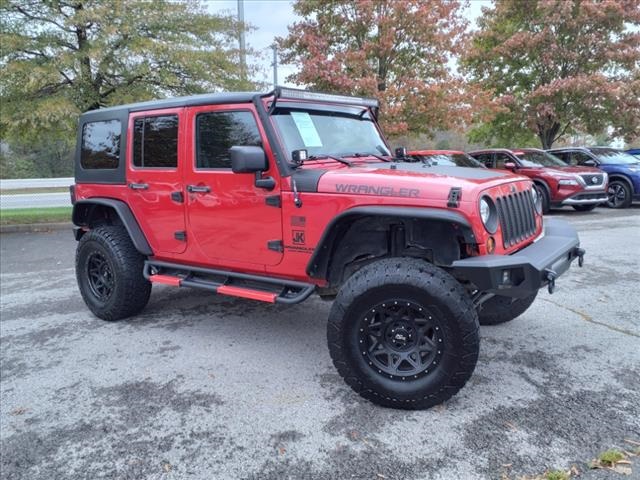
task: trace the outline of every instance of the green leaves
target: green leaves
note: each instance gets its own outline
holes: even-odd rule
[[[578,0],[531,0],[524,9],[520,0],[496,0],[494,8],[485,11],[480,21],[480,28],[473,36],[470,49],[463,56],[464,71],[482,88],[492,88],[507,110],[498,114],[490,124],[493,128],[484,128],[474,133],[486,142],[497,141],[512,145],[512,138],[521,138],[531,131],[546,149],[565,134],[576,132],[596,134],[608,128],[630,140],[640,135],[640,65],[640,0],[613,0],[606,2],[586,2]]]
[[[3,136],[24,136],[26,131],[36,135],[43,129],[65,130],[72,136],[77,114],[100,107],[160,97],[224,90],[250,89],[254,86],[242,78],[236,39],[241,27],[233,17],[208,14],[203,3],[195,1],[177,3],[160,0],[123,2],[88,0],[76,2],[5,0],[0,4],[3,25],[0,41],[0,91],[3,109],[0,124]]]

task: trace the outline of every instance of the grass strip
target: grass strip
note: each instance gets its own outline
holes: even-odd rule
[[[28,224],[45,223],[70,222],[71,218],[72,207],[53,207],[49,208],[35,208],[13,209],[4,209],[0,210],[0,224],[5,225]]]

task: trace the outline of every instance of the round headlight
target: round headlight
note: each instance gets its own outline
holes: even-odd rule
[[[489,220],[490,214],[490,206],[486,198],[482,198],[480,201],[480,215],[483,223],[486,225]]]
[[[492,234],[496,232],[498,224],[498,219],[497,210],[492,200],[488,197],[482,197],[479,202],[479,211],[482,222],[485,228],[488,232]]]
[[[535,186],[531,189],[531,193],[535,209],[538,214],[542,214],[542,199]]]

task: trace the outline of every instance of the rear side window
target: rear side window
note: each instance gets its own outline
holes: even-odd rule
[[[252,113],[248,111],[226,111],[224,112],[212,112],[200,114],[196,117],[196,139],[197,143],[196,158],[196,168],[206,169],[215,168],[231,168],[231,162],[228,150],[233,146],[262,146],[261,139],[257,124]]]
[[[176,168],[178,156],[178,115],[165,115],[161,116],[139,118],[135,119],[134,124],[133,157],[133,165],[137,167],[146,168]]]
[[[119,162],[121,130],[121,124],[119,120],[106,120],[108,121],[89,122],[84,124],[82,132],[81,155],[81,166],[85,169],[117,169]]]

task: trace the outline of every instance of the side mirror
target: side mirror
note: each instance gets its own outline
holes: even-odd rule
[[[504,164],[504,168],[510,170],[516,170],[517,166],[515,163],[511,162],[507,162]]]
[[[263,149],[257,146],[233,146],[230,150],[230,154],[232,169],[233,173],[251,173],[262,172],[268,169],[267,159]]]
[[[597,162],[596,161],[592,159],[588,159],[582,163],[582,165],[591,167],[595,167],[597,166]]]

